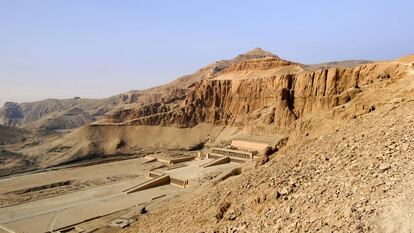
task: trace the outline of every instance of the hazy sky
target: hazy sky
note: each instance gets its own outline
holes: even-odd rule
[[[157,0],[134,1],[118,0],[25,0],[0,0],[0,105],[5,101],[29,101],[47,98],[67,98],[75,96],[88,97],[105,97],[132,89],[142,89],[163,83],[189,73],[213,61],[232,57],[256,47],[261,47],[284,58],[304,63],[315,63],[334,60],[353,59],[390,59],[414,52],[414,0],[383,1],[379,0],[307,1],[254,1],[208,0],[203,1]]]

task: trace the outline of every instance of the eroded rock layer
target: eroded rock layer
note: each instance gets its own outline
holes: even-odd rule
[[[220,79],[220,74],[212,79],[202,80],[195,85],[194,89],[182,98],[177,98],[167,102],[159,102],[134,109],[120,110],[109,117],[107,122],[119,122],[130,125],[153,125],[187,127],[192,127],[200,123],[211,123],[219,125],[227,125],[242,126],[252,124],[276,125],[281,128],[289,128],[295,120],[307,114],[331,109],[337,106],[342,105],[352,100],[366,87],[372,84],[392,78],[396,78],[404,72],[399,64],[389,63],[385,64],[374,64],[364,65],[353,68],[338,68],[324,69],[264,77],[242,79]],[[220,73],[234,72],[230,65],[229,70],[225,69]],[[280,59],[275,59],[276,63],[280,63]],[[269,58],[263,59],[266,63]],[[370,106],[366,106],[368,112]],[[259,69],[268,69],[264,67]]]

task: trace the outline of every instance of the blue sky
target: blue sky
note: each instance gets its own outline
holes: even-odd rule
[[[47,98],[69,98],[74,96],[89,97],[105,97],[132,89],[143,89],[170,81],[216,60],[230,58],[256,47],[260,47],[287,59],[304,63],[313,63],[349,59],[391,59],[414,52],[413,8],[414,1],[405,0],[383,1],[358,1],[354,0],[342,1],[259,1],[210,0],[206,1],[177,1],[77,0],[0,0],[0,104],[6,101],[29,101]]]

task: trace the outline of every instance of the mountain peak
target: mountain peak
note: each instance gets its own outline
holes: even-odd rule
[[[269,52],[258,47],[257,47],[245,53],[239,55],[235,58],[238,60],[256,59],[268,57],[279,58],[279,57],[270,52]]]
[[[268,51],[261,49],[263,48],[257,47],[253,49],[242,55],[246,55],[261,56],[265,56],[273,57],[277,56]]]

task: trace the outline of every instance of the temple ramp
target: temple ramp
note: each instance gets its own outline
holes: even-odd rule
[[[168,184],[170,184],[170,176],[168,175],[165,175],[161,176],[145,182],[141,184],[125,190],[123,192],[127,194],[129,194],[140,191],[156,187]]]
[[[193,160],[197,157],[195,156],[188,156],[184,157],[172,159],[169,160],[169,164],[175,164],[189,161]]]
[[[242,169],[239,167],[235,168],[234,168],[224,172],[215,179],[218,181],[223,181],[232,176],[236,176],[241,174],[242,173]]]
[[[200,167],[205,168],[209,167],[223,164],[231,162],[230,161],[230,157],[226,156],[222,156],[224,157],[220,157],[215,159],[214,160],[200,166]]]

